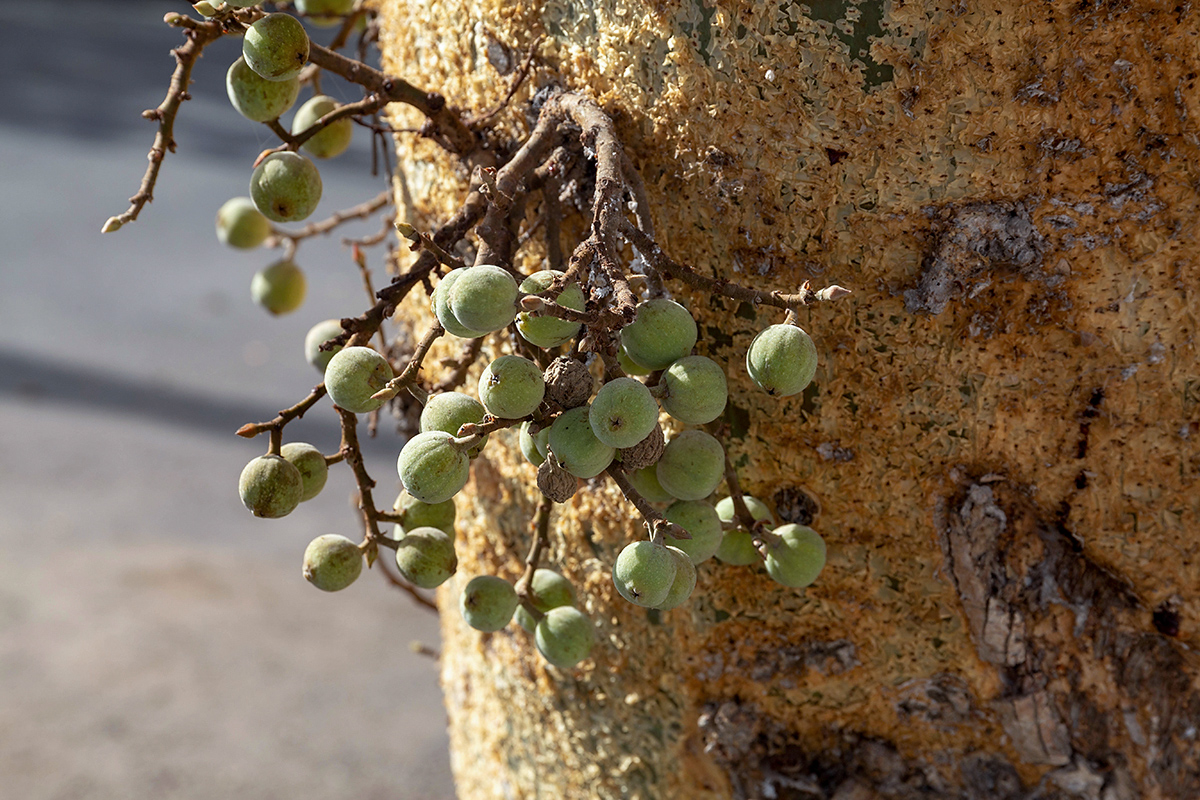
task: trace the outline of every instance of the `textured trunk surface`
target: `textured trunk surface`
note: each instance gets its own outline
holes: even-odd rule
[[[659,242],[679,261],[756,286],[793,290],[805,279],[854,288],[853,297],[801,312],[822,356],[816,382],[802,396],[774,400],[749,384],[742,358],[753,333],[779,316],[674,290],[700,321],[700,352],[728,363],[732,454],[748,491],[774,504],[785,519],[812,521],[830,545],[830,560],[818,583],[804,592],[780,588],[757,569],[705,564],[691,605],[659,616],[625,603],[613,591],[608,570],[621,546],[639,533],[634,513],[609,485],[595,485],[555,512],[549,562],[577,583],[600,636],[592,657],[570,672],[547,667],[519,628],[482,636],[446,612],[442,674],[462,798],[1026,798],[1194,798],[1200,796],[1200,530],[1199,505],[1200,366],[1196,361],[1197,213],[1200,13],[1188,4],[1111,0],[1018,3],[915,0],[720,2],[384,0],[386,65],[477,113],[502,98],[518,53],[543,36],[535,78],[502,116],[498,141],[527,129],[530,91],[553,82],[597,98],[611,114],[650,191]],[[535,503],[534,473],[503,434],[477,461],[460,512],[460,575],[442,591],[445,608],[455,609],[458,588],[477,572],[518,576]],[[405,208],[414,222],[440,220],[462,201],[466,176],[427,143],[401,137]],[[404,312],[419,321],[425,302],[414,298]]]

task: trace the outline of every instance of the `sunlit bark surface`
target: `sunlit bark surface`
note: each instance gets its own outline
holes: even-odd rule
[[[793,291],[804,279],[852,287],[854,296],[801,312],[822,356],[816,381],[803,395],[779,401],[750,384],[742,359],[752,335],[779,315],[674,290],[701,323],[700,352],[728,363],[732,454],[746,488],[792,520],[810,517],[831,548],[820,582],[803,592],[780,588],[760,570],[705,563],[692,604],[660,616],[624,603],[611,588],[609,566],[638,525],[611,485],[593,485],[555,512],[548,563],[574,580],[600,635],[593,656],[571,672],[547,667],[520,628],[482,636],[445,612],[442,675],[462,798],[1033,798],[1191,798],[1200,796],[1200,611],[1199,374],[1195,348],[1200,12],[1187,4],[1149,2],[789,2],[384,1],[386,66],[476,113],[501,99],[521,52],[542,36],[535,75],[501,116],[497,142],[529,130],[528,97],[551,83],[593,95],[611,114],[650,191],[658,241],[678,261],[752,285]],[[534,473],[503,434],[477,461],[460,509],[459,574],[442,592],[443,607],[455,609],[458,589],[475,573],[519,575],[535,501]],[[399,139],[405,212],[416,225],[441,220],[463,200],[467,175],[412,135]],[[405,312],[414,321],[427,312],[415,298]]]

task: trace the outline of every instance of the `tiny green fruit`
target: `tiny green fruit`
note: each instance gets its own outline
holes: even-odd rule
[[[243,56],[247,64],[255,73],[269,81],[284,81],[296,77],[308,59],[310,43],[302,24],[296,18],[284,13],[274,13],[256,21],[247,29],[243,38]]]
[[[580,323],[561,319],[551,316],[536,316],[524,311],[517,315],[517,329],[522,338],[538,347],[547,349],[561,345],[575,337],[580,328]],[[523,280],[519,287],[520,291],[531,294],[539,293],[549,288],[563,273],[556,270],[543,270],[534,273]],[[573,282],[566,285],[555,301],[560,305],[578,311],[584,311],[586,300],[580,287]]]
[[[549,426],[540,428],[537,434],[529,434],[531,422],[527,421],[520,426],[519,440],[521,451],[528,461],[535,466],[539,466],[546,460],[546,449],[548,445]]]
[[[400,517],[400,521],[394,525],[393,538],[400,539],[405,535],[405,531],[421,527],[433,527],[442,530],[453,539],[455,538],[456,507],[453,498],[433,505],[417,499],[403,490],[398,496],[393,506],[393,512]]]
[[[749,565],[762,560],[755,546],[751,532],[742,527],[738,527],[725,532],[716,556],[722,562],[734,565]],[[774,518],[768,507],[761,501],[749,495],[743,495],[743,499],[754,520],[766,520],[771,527],[774,523]],[[733,522],[735,515],[735,510],[732,498],[727,497],[720,500],[715,507],[722,523]]]
[[[604,471],[612,461],[616,449],[603,443],[596,438],[589,420],[589,407],[585,405],[571,409],[560,414],[551,425],[548,440],[549,450],[553,452],[564,469],[579,478],[587,479],[594,477]]]
[[[294,465],[278,455],[263,455],[252,460],[244,467],[239,480],[239,493],[244,506],[256,516],[266,518],[279,518],[291,513],[300,503],[303,492],[303,481],[300,473]]]
[[[305,141],[301,146],[303,150],[317,158],[325,159],[334,157],[346,151],[352,142],[354,122],[348,117],[343,117],[325,127]],[[326,115],[337,110],[340,106],[334,98],[324,95],[316,95],[308,100],[297,110],[292,123],[292,131],[293,135],[303,132]]]
[[[537,611],[546,613],[556,607],[574,605],[576,598],[575,590],[570,581],[555,571],[543,568],[539,568],[534,571],[528,591],[529,600]],[[515,619],[524,629],[532,633],[536,627],[536,621],[524,607],[519,605],[516,610]]]
[[[305,336],[304,347],[306,361],[323,373],[332,357],[338,352],[343,349],[345,345],[340,345],[328,350],[321,350],[321,345],[339,336],[344,332],[339,319],[330,319],[318,323],[311,328]]]
[[[801,392],[812,382],[817,366],[817,351],[811,337],[798,326],[789,324],[778,324],[769,326],[757,335],[747,350],[746,367],[752,380],[771,395],[788,396]]]
[[[546,388],[541,369],[533,361],[517,355],[504,355],[494,360],[486,367],[481,375],[478,386],[479,397],[488,412],[501,419],[519,419],[529,416],[541,405]]]
[[[581,612],[572,606],[560,606],[549,611],[537,624],[535,631],[535,640],[537,648],[544,658],[554,666],[564,669],[572,668],[588,656],[594,644],[595,634],[591,621]]]
[[[307,282],[304,273],[293,261],[285,259],[276,262],[257,272],[253,277],[251,283],[251,296],[254,302],[273,315],[287,314],[299,308],[306,296]]]
[[[681,500],[700,500],[708,497],[716,488],[724,475],[724,451],[719,441],[706,432],[695,430],[687,430],[678,434],[670,440],[655,467],[657,476],[663,488],[673,496]]]
[[[660,610],[667,611],[680,606],[688,600],[694,590],[697,580],[697,573],[694,563],[687,553],[677,547],[668,545],[667,549],[674,558],[676,569],[675,577],[665,600],[656,607]]]
[[[297,12],[305,16],[315,25],[322,27],[328,27],[341,23],[341,18],[350,13],[354,5],[354,0],[295,0],[294,4]]]
[[[254,122],[265,122],[276,119],[293,106],[299,94],[300,86],[298,75],[279,81],[265,79],[251,69],[247,64],[244,57],[240,57],[230,66],[226,76],[227,94],[232,105],[241,115]]]
[[[381,390],[393,379],[394,373],[386,358],[370,348],[358,346],[344,348],[331,357],[325,371],[325,386],[333,402],[340,407],[353,413],[367,413],[381,407],[385,401],[381,399],[375,399],[371,396]]]
[[[454,317],[463,326],[473,331],[490,332],[500,330],[512,322],[516,314],[516,301],[519,291],[516,281],[509,272],[500,267],[492,265],[478,265],[465,269],[449,290],[447,299]]]
[[[782,585],[794,588],[806,587],[814,582],[822,570],[826,560],[826,546],[822,537],[809,527],[793,524],[786,524],[775,529],[774,534],[779,538],[775,544],[769,543],[764,565],[771,578]]]
[[[310,500],[319,494],[325,485],[328,477],[328,467],[323,454],[315,447],[310,444],[301,442],[285,443],[281,448],[281,456],[296,467],[302,478],[302,490],[301,503]]]
[[[677,499],[664,488],[658,479],[656,465],[646,467],[627,473],[627,477],[632,486],[648,501],[654,503],[668,503]]]
[[[460,596],[460,610],[464,619],[471,628],[484,632],[492,632],[500,630],[510,622],[518,605],[518,599],[513,586],[501,578],[494,576],[481,575],[471,579]]]
[[[316,209],[322,194],[322,184],[319,172],[310,160],[294,152],[285,151],[269,154],[253,171],[250,183],[250,195],[256,207],[269,219],[276,222],[293,222],[305,219]]]
[[[723,533],[721,521],[715,508],[707,502],[695,500],[689,501],[680,500],[671,505],[664,514],[667,520],[683,528],[693,538],[676,540],[668,534],[666,538],[666,542],[684,552],[690,557],[693,564],[703,563],[715,555],[722,541]]]
[[[342,590],[354,582],[361,573],[363,565],[363,553],[353,541],[340,535],[327,534],[318,537],[311,542],[306,549],[304,557],[303,576],[316,588],[329,592]]]
[[[455,444],[454,437],[443,431],[431,431],[418,434],[405,444],[397,458],[397,469],[403,487],[414,497],[426,503],[435,504],[449,500],[464,487],[469,477],[469,456]]]
[[[248,197],[235,197],[225,202],[218,211],[216,219],[216,231],[219,241],[224,244],[241,249],[252,249],[261,245],[271,235],[271,224]]]
[[[645,385],[633,378],[621,377],[609,381],[603,385],[590,405],[589,422],[597,439],[613,448],[627,448],[636,445],[648,436],[658,423],[659,407],[650,391]]]
[[[660,384],[664,391],[661,400],[663,410],[681,423],[698,425],[705,424],[714,420],[724,411],[728,398],[727,382],[723,369],[714,361],[705,356],[684,356],[672,363],[664,373]]]
[[[677,568],[675,558],[664,545],[645,540],[641,540],[625,546],[617,557],[612,573],[614,584],[621,595],[630,602],[640,606],[655,608],[666,600],[674,581]]]
[[[419,422],[420,432],[443,431],[457,437],[462,426],[471,423],[476,424],[482,422],[487,412],[483,404],[469,396],[458,392],[446,392],[431,396],[422,411]],[[466,454],[471,458],[476,457],[488,440],[486,436]]]
[[[432,527],[419,527],[407,532],[399,542],[396,551],[397,567],[404,578],[418,588],[433,589],[440,585],[453,575],[457,567],[457,560],[452,539],[442,530]]]
[[[447,332],[457,337],[472,339],[485,335],[487,331],[473,330],[462,324],[454,314],[449,301],[450,295],[454,285],[468,269],[461,268],[452,270],[444,276],[435,289],[431,299],[432,308],[439,321]]]
[[[637,364],[650,370],[666,369],[673,362],[689,354],[696,343],[698,335],[696,323],[687,309],[675,301],[664,298],[657,298],[638,304],[635,321],[622,329],[620,339],[628,358]]]

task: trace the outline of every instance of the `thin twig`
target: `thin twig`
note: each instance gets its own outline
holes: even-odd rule
[[[273,245],[282,240],[288,240],[295,242],[308,238],[329,233],[347,221],[365,218],[391,203],[391,191],[385,190],[374,198],[351,208],[336,212],[327,219],[309,224],[297,231],[290,231],[279,228],[272,227],[272,235],[276,241],[267,243]]]
[[[301,417],[327,393],[323,383],[313,388],[308,396],[296,404],[289,408],[279,412],[278,416],[266,422],[256,423],[248,423],[237,430],[236,435],[245,438],[253,438],[264,432],[276,430],[282,431],[283,427],[290,421]]]
[[[648,502],[631,484],[621,468],[615,464],[605,470],[608,475],[618,487],[622,493],[635,507],[643,517],[650,536],[651,541],[661,543],[664,535],[669,535],[675,539],[688,539],[692,538],[688,532],[680,526],[669,521]]]

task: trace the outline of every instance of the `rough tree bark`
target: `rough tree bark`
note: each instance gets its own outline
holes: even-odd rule
[[[609,484],[556,509],[549,561],[579,585],[600,637],[592,657],[574,671],[547,668],[520,629],[482,636],[445,613],[442,673],[461,797],[815,798],[1192,798],[1200,796],[1200,583],[1198,503],[1200,372],[1195,349],[1198,73],[1200,10],[1155,0],[769,2],[592,0],[383,0],[386,68],[440,89],[453,105],[477,112],[496,104],[522,51],[542,36],[535,76],[503,116],[497,143],[528,130],[527,99],[553,82],[595,97],[611,114],[649,190],[659,243],[677,260],[757,286],[793,291],[806,278],[853,287],[852,298],[801,312],[822,354],[817,380],[802,396],[776,401],[751,386],[741,359],[752,334],[778,315],[673,289],[701,322],[700,351],[730,364],[732,453],[747,490],[774,503],[783,519],[812,522],[831,546],[822,579],[807,591],[784,590],[757,570],[706,563],[692,604],[659,617],[618,599],[608,569],[637,522]],[[443,590],[445,601],[474,573],[519,574],[535,499],[533,472],[504,435],[475,464],[462,514],[460,579]],[[462,201],[467,177],[431,144],[401,136],[402,208],[414,223],[442,219]],[[414,298],[404,312],[428,316]]]

